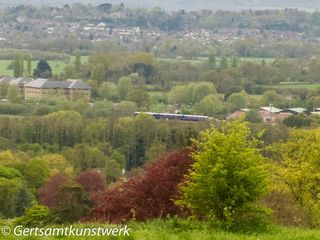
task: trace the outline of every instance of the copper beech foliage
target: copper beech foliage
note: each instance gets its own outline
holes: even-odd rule
[[[102,191],[105,190],[105,181],[103,176],[101,173],[101,172],[94,170],[88,170],[84,172],[81,172],[78,176],[76,180],[84,189],[87,193],[92,194],[94,194]]]
[[[105,183],[103,175],[99,172],[95,170],[89,170],[84,172],[79,173],[78,177],[74,180],[63,173],[59,173],[53,176],[44,183],[42,187],[38,191],[39,201],[41,204],[51,208],[57,207],[59,202],[63,198],[62,193],[62,188],[67,185],[74,184],[78,183],[89,195],[96,194],[105,190]]]
[[[46,183],[44,183],[42,187],[38,189],[39,203],[46,206],[50,208],[54,208],[58,206],[59,200],[62,198],[60,189],[64,186],[64,185],[72,183],[72,180],[67,176],[61,173],[58,173],[50,178]]]
[[[114,223],[121,223],[126,222],[132,219],[143,221],[149,219],[166,217],[168,215],[182,215],[186,212],[174,204],[174,200],[178,194],[178,184],[182,181],[184,176],[190,167],[193,161],[190,156],[190,149],[185,149],[180,151],[176,151],[168,154],[154,163],[147,164],[140,174],[107,190],[104,194],[98,195],[93,198],[95,205],[91,210],[91,217],[87,220],[96,221],[100,221]]]

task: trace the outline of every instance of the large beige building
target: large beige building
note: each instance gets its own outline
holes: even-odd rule
[[[55,81],[46,79],[42,79],[20,78],[17,79],[9,77],[0,78],[0,84],[16,85],[20,88],[22,96],[26,99],[44,99],[56,96],[64,96],[70,100],[85,99],[89,101],[91,97],[91,87],[85,83],[80,80],[76,79],[69,79],[65,81]]]
[[[54,81],[46,79],[37,79],[32,81],[31,81],[24,85],[24,95],[25,99],[30,99],[35,98],[42,99],[49,98],[53,96],[64,96],[68,99],[72,100],[81,99],[79,98],[90,100],[91,96],[91,87],[80,80],[70,79],[63,81]]]

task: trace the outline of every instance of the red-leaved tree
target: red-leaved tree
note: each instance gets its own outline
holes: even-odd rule
[[[61,197],[61,189],[64,185],[72,183],[72,180],[67,176],[61,173],[58,173],[45,182],[38,190],[39,202],[42,205],[44,205],[50,208],[56,208],[58,204]]]
[[[50,208],[50,218],[48,221],[61,224],[66,223],[71,223],[75,222],[88,215],[91,204],[88,194],[81,186],[72,179],[60,173],[50,178],[38,191],[39,199],[39,203],[46,206]]]
[[[155,162],[147,165],[139,175],[131,178],[127,181],[119,184],[115,187],[107,190],[104,194],[94,197],[95,206],[91,210],[91,215],[89,220],[101,221],[115,223],[122,223],[134,219],[142,221],[149,219],[166,217],[168,215],[181,215],[185,212],[174,204],[174,199],[178,193],[178,184],[182,181],[184,176],[187,172],[193,162],[191,158],[189,148],[183,150],[174,152],[167,155]]]
[[[101,172],[94,170],[87,170],[89,171],[82,172],[79,174],[76,180],[84,189],[88,194],[95,194],[101,192],[105,190],[105,181],[103,176],[101,173]]]

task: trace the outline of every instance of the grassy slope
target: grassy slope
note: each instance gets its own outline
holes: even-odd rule
[[[231,233],[216,229],[206,227],[206,224],[199,223],[195,224],[178,223],[178,225],[171,222],[170,223],[158,220],[152,222],[143,224],[141,223],[133,223],[129,224],[130,232],[130,237],[90,237],[90,239],[99,239],[144,240],[211,240],[276,240],[315,240],[320,239],[320,230],[310,230],[294,228],[274,227],[266,233],[256,234],[249,234]],[[11,235],[4,238],[9,240],[18,239],[44,239],[40,237],[16,237]],[[58,239],[88,239],[88,237],[46,237],[47,240]],[[107,225],[89,224],[91,225],[74,225],[73,227],[79,228],[82,227],[107,227]],[[3,237],[0,233],[0,240]]]

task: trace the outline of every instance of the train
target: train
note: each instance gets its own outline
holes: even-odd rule
[[[143,114],[152,116],[156,119],[163,119],[172,120],[189,121],[208,121],[211,119],[207,116],[199,115],[194,115],[176,114],[164,113],[146,112],[134,112],[134,115],[138,115]]]

